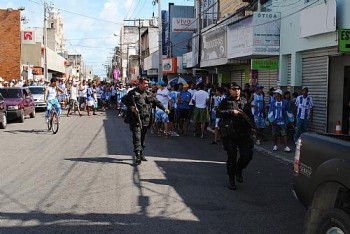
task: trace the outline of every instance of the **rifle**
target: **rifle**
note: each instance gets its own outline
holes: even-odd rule
[[[134,95],[131,96],[132,103],[135,107],[136,109],[136,113],[135,113],[137,117],[139,125],[140,125],[140,128],[142,128],[142,122],[140,116],[139,111],[136,104],[134,99]]]
[[[251,127],[252,129],[256,131],[257,129],[257,128],[255,124],[249,117],[242,109],[237,109],[242,116],[248,123]]]

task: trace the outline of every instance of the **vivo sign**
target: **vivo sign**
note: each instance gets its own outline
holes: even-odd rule
[[[173,18],[172,21],[172,32],[194,32],[196,27],[195,20],[194,18]]]

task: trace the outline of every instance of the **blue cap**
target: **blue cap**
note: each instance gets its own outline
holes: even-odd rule
[[[165,82],[162,80],[161,80],[157,83],[160,84],[158,85],[165,86]]]
[[[256,89],[263,89],[265,87],[262,85],[258,84],[256,87]]]

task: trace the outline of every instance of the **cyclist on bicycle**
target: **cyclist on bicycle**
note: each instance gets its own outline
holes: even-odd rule
[[[48,120],[50,111],[52,110],[52,106],[54,106],[57,112],[58,116],[60,116],[61,112],[61,110],[59,102],[57,98],[57,91],[64,93],[64,92],[57,84],[57,78],[52,78],[50,81],[50,82],[49,86],[46,87],[44,95],[44,102],[48,103],[47,104],[45,119]]]

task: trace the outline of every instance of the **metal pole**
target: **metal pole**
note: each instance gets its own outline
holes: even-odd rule
[[[202,14],[201,9],[202,5],[201,4],[201,0],[197,0],[197,9],[198,13],[197,11],[198,21],[198,66],[200,69],[201,53],[201,37],[202,21]]]
[[[48,6],[46,2],[44,2],[44,34],[44,78],[47,82],[48,78],[48,72],[47,55],[47,10]]]
[[[162,61],[162,23],[161,6],[161,0],[158,0],[158,19],[159,37],[159,58],[158,75],[158,81],[162,80],[163,76]]]
[[[141,78],[142,73],[141,62],[141,23],[140,19],[138,20],[139,26],[138,24],[139,36],[139,77]]]

